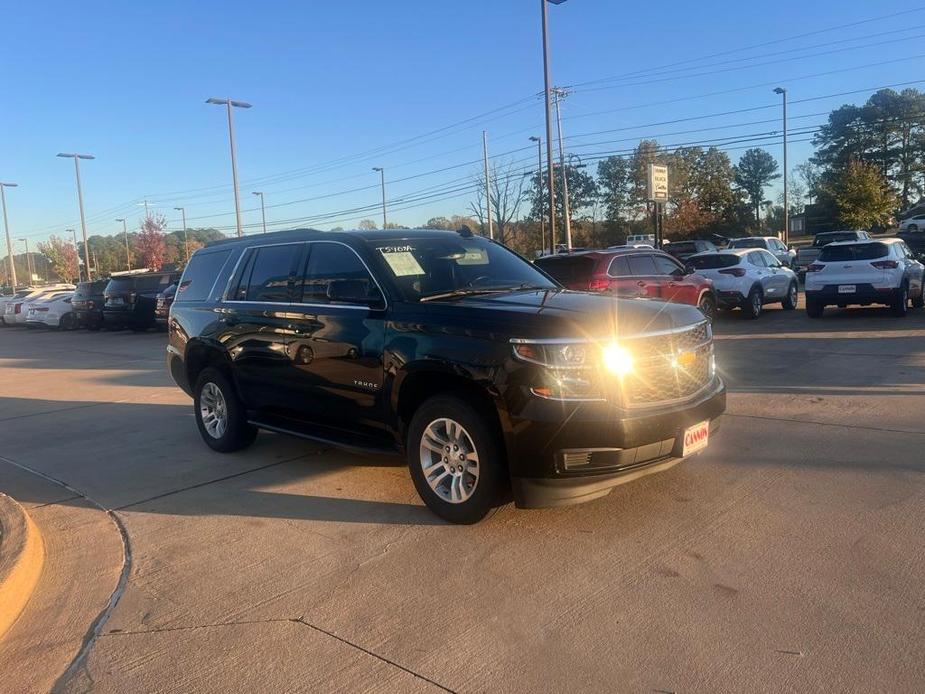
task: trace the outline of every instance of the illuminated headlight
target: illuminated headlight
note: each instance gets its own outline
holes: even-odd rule
[[[578,369],[588,366],[588,345],[579,343],[559,344],[542,344],[518,343],[513,346],[515,355],[524,360],[554,369]]]
[[[624,377],[633,371],[633,357],[629,350],[618,344],[614,343],[602,347],[602,358],[605,368],[612,373],[620,377]]]

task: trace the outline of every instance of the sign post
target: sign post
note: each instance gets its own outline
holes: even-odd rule
[[[661,248],[663,241],[663,206],[669,196],[668,167],[663,165],[650,164],[648,170],[647,198],[654,203],[654,232],[656,240],[656,247]]]

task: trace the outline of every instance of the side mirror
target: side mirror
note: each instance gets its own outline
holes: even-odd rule
[[[696,268],[689,264],[685,264],[683,271],[683,276],[687,276],[695,273],[696,272]]]
[[[380,308],[384,306],[384,300],[378,288],[367,279],[332,280],[328,286],[327,297],[332,302],[358,304],[364,304],[374,308]]]

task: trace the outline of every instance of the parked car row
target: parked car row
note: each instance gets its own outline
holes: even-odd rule
[[[0,297],[0,315],[4,326],[22,325],[32,327],[99,330],[104,327],[111,330],[130,329],[134,331],[143,331],[156,327],[166,328],[166,317],[180,276],[179,272],[136,272],[117,275],[107,279],[72,284],[61,284],[22,288],[10,295]]]

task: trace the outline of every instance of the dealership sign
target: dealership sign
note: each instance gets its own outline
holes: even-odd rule
[[[660,165],[650,164],[648,174],[648,200],[659,202],[664,202],[668,200],[668,167]]]

